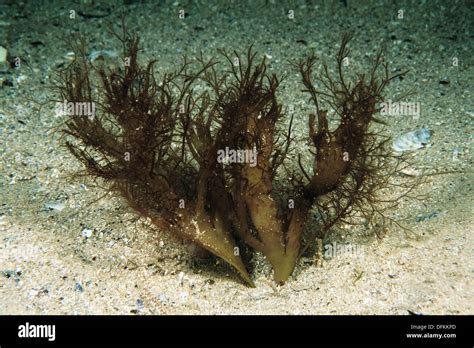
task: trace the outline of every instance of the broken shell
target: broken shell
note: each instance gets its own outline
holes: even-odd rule
[[[403,134],[396,138],[393,142],[392,147],[395,151],[400,152],[411,151],[416,150],[422,148],[427,144],[428,144],[430,140],[433,133],[432,131],[425,127]]]

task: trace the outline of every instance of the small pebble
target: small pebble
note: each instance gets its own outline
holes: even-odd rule
[[[439,80],[440,85],[441,84],[445,84],[444,85],[450,84],[450,81],[448,77],[443,77],[443,78]]]
[[[77,293],[78,292],[82,293],[84,290],[81,284],[80,283],[76,283],[74,289]]]
[[[2,46],[0,46],[0,63],[2,63],[6,62],[7,58],[7,52],[6,48],[5,48]]]
[[[453,160],[457,160],[459,159],[459,155],[461,151],[457,148],[453,150],[452,158]]]
[[[182,292],[180,292],[179,296],[181,301],[183,302],[187,301],[187,300],[189,296],[188,292],[184,291]]]
[[[90,229],[83,229],[81,232],[82,236],[87,239],[88,238],[90,238],[92,234],[93,231]]]
[[[137,299],[136,303],[137,309],[138,312],[142,312],[144,308],[144,304],[142,300],[141,299]]]
[[[181,287],[183,285],[185,274],[184,272],[180,272],[178,276],[178,283]]]
[[[16,77],[16,81],[17,83],[21,83],[28,78],[27,77],[27,76],[22,74]]]
[[[71,61],[75,60],[75,53],[71,51],[69,52],[67,52],[64,56],[65,59],[69,61]]]
[[[407,312],[411,315],[424,315],[420,312],[415,312],[407,309]]]
[[[56,202],[52,203],[47,203],[43,206],[48,210],[62,211],[64,209],[65,205],[63,203],[59,202]]]
[[[16,270],[6,270],[2,271],[3,275],[8,278],[12,278],[16,281],[18,282],[20,280],[19,278],[23,272],[19,269]]]
[[[12,77],[10,76],[4,76],[2,79],[2,86],[5,86],[14,87],[14,81]],[[1,68],[2,64],[0,64],[0,70],[1,72]]]
[[[169,304],[169,301],[166,295],[161,293],[158,296],[159,300],[161,304],[165,305]]]
[[[30,299],[38,295],[38,290],[34,289],[32,289],[28,292],[28,296]]]
[[[407,176],[413,176],[415,177],[421,175],[422,172],[419,170],[412,167],[406,167],[399,171],[403,174]]]

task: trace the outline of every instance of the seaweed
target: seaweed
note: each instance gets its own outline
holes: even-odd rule
[[[313,72],[317,59],[314,53],[294,65],[300,72],[304,88],[316,110],[308,116],[308,138],[314,147],[312,168],[306,168],[299,153],[296,162],[289,154],[294,149],[293,118],[286,114],[277,94],[281,81],[276,74],[268,72],[265,58],[257,62],[257,54],[251,46],[244,57],[222,50],[219,55],[223,61],[207,60],[201,55],[191,62],[185,56],[177,72],[165,73],[158,79],[154,59],[143,66],[138,61],[139,37],[128,34],[124,27],[122,34],[113,33],[123,45],[124,66],[112,69],[88,61],[84,41],[77,40],[72,43],[77,59],[61,73],[54,87],[59,101],[95,104],[95,114],[91,117],[69,113],[63,129],[65,144],[74,157],[83,163],[88,175],[104,180],[110,189],[122,197],[141,216],[148,218],[161,229],[204,248],[233,266],[250,286],[254,285],[240,254],[239,246],[243,243],[251,249],[263,253],[274,269],[274,281],[281,285],[290,277],[303,251],[318,237],[324,236],[336,223],[349,222],[354,211],[362,212],[366,217],[385,216],[379,205],[397,201],[380,199],[378,192],[392,185],[391,179],[402,161],[392,156],[388,146],[389,137],[371,130],[374,123],[384,124],[375,117],[386,85],[406,71],[391,77],[381,53],[377,55],[368,75],[359,74],[350,83],[345,76],[343,62],[347,55],[351,35],[345,35],[336,57],[336,74],[331,74],[327,65],[323,65],[321,74],[315,77]],[[283,199],[279,187],[278,175],[285,171],[293,180]],[[320,223],[312,226],[311,211],[318,211]],[[331,118],[339,120],[336,129],[331,131],[327,121]],[[407,196],[415,185],[407,185],[402,197]],[[289,117],[289,127],[281,127]],[[323,89],[315,88],[314,79]]]

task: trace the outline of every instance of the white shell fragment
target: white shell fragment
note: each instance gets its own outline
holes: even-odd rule
[[[7,61],[7,49],[2,46],[0,46],[0,63],[3,63]]]
[[[427,144],[428,144],[431,138],[432,131],[425,127],[418,129],[401,135],[394,140],[392,146],[393,150],[400,152],[411,151],[416,150],[422,148]]]
[[[91,237],[93,232],[91,229],[83,229],[81,232],[82,236],[87,239]]]
[[[72,51],[68,51],[70,52],[67,52],[64,56],[65,59],[69,61],[74,61],[75,59],[75,53]]]
[[[101,58],[117,58],[118,56],[117,52],[110,50],[94,50],[89,54],[89,58],[91,62],[93,62],[98,59]]]
[[[61,202],[54,202],[50,203],[46,203],[44,206],[46,210],[62,211],[65,207],[65,205]]]
[[[403,174],[407,176],[418,176],[422,174],[422,171],[418,169],[416,169],[412,167],[406,167],[399,171]]]
[[[178,284],[182,286],[184,281],[185,274],[184,272],[180,272],[178,276]]]

